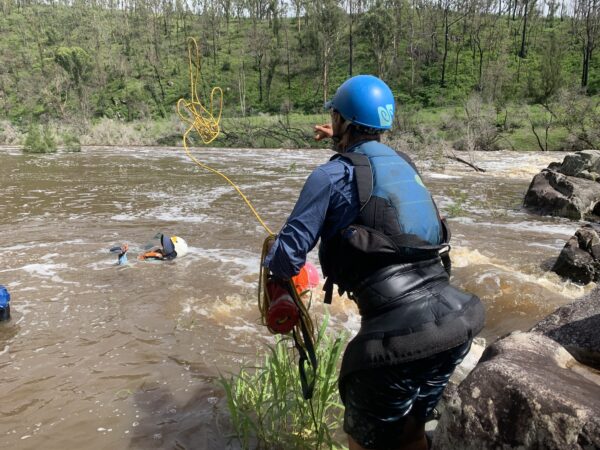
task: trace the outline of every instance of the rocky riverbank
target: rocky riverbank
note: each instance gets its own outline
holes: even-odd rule
[[[600,327],[600,288],[570,305],[560,308],[527,332],[514,332],[489,346],[475,368],[460,385],[450,385],[444,396],[442,416],[434,435],[434,449],[525,449],[588,450],[600,448],[600,339],[597,334]]]

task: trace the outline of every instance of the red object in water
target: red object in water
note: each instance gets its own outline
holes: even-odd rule
[[[312,264],[307,261],[298,274],[292,278],[295,288],[299,295],[308,290],[313,289],[319,285],[320,279],[319,274],[317,268]]]

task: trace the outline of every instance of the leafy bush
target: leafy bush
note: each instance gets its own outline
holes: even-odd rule
[[[567,90],[565,89],[560,91],[556,101],[549,105],[549,109],[556,118],[558,123],[564,127],[569,133],[566,140],[566,145],[568,150],[579,150],[587,148],[600,148],[600,100],[597,98],[591,98],[576,90]]]
[[[22,141],[22,135],[18,128],[9,121],[5,120],[0,120],[0,145],[12,145]]]
[[[65,151],[70,152],[81,152],[81,143],[78,135],[69,132],[65,132],[62,136],[62,140]]]
[[[48,127],[43,127],[41,132],[39,125],[31,125],[26,136],[23,148],[23,152],[28,153],[52,153],[56,152],[57,148],[56,142],[54,136]]]
[[[337,366],[345,341],[345,337],[334,338],[326,333],[327,319],[320,327],[316,348],[319,365],[313,398],[310,402],[303,399],[299,374],[289,338],[280,338],[274,347],[270,347],[262,365],[255,368],[242,368],[238,375],[229,378],[221,377],[220,381],[225,390],[235,437],[245,449],[250,448],[251,442],[258,441],[258,448],[279,449],[298,449],[343,448],[336,442],[332,432],[341,428],[343,409],[337,393]]]
[[[472,95],[464,105],[464,119],[463,117],[460,133],[462,137],[453,143],[453,148],[457,150],[471,151],[478,150],[486,151],[493,150],[499,150],[499,144],[500,134],[496,124],[497,120],[495,110],[493,106],[482,101],[481,97],[477,95]]]

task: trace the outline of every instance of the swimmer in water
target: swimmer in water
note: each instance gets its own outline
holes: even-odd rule
[[[127,264],[128,260],[127,259],[127,252],[129,249],[129,247],[127,243],[125,243],[120,246],[117,246],[110,249],[111,254],[112,253],[117,253],[117,265],[123,265]]]
[[[173,236],[169,237],[161,233],[155,237],[160,238],[160,245],[154,247],[138,256],[138,259],[143,260],[171,260],[177,257],[181,257],[188,253],[188,247],[185,240],[177,236]],[[115,246],[110,249],[110,253],[117,253],[117,265],[123,265],[127,264],[127,252],[129,249],[128,243],[125,243],[120,246]]]
[[[151,259],[164,260],[171,260],[175,258],[184,256],[188,251],[187,243],[181,238],[177,236],[173,236],[169,237],[161,233],[160,236],[160,245],[144,253],[137,258],[141,260]]]

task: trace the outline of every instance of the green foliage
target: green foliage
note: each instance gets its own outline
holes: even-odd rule
[[[91,58],[86,51],[79,47],[58,47],[55,52],[55,62],[67,72],[76,86],[79,86],[82,82],[87,80],[90,74],[91,68]]]
[[[352,55],[352,74],[369,73],[381,75],[392,88],[400,107],[451,108],[465,104],[475,92],[491,108],[506,111],[523,102],[546,105],[555,101],[562,89],[572,90],[582,84],[582,51],[587,31],[598,34],[600,27],[588,29],[588,22],[576,17],[552,17],[541,14],[538,4],[531,3],[525,38],[526,58],[519,58],[523,23],[522,8],[516,8],[514,18],[506,16],[498,0],[481,4],[462,2],[445,9],[445,4],[377,1],[352,4],[335,0],[297,2],[299,17],[276,2],[204,2],[202,7],[179,2],[155,4],[144,0],[114,8],[109,2],[101,4],[5,0],[0,18],[0,120],[8,120],[19,128],[28,123],[61,123],[66,127],[106,118],[128,122],[170,119],[178,99],[190,97],[188,59],[186,39],[191,36],[198,38],[202,55],[199,95],[205,103],[213,85],[224,88],[224,117],[235,119],[240,116],[286,113],[312,114],[321,112],[323,102],[348,75]],[[535,130],[548,131],[548,150],[595,144],[594,120],[588,107],[584,128],[566,118],[534,123]],[[510,147],[532,149],[540,148],[525,114],[519,125],[512,128],[499,124],[500,139],[495,139],[492,127],[483,129],[486,135],[473,148]],[[587,96],[600,92],[600,61],[595,51],[589,62],[589,78],[582,93]],[[425,127],[438,138],[457,142],[457,127],[440,130],[427,124],[414,138],[423,142]],[[256,145],[283,145],[286,140],[297,146],[303,138],[272,138],[278,129],[265,131]],[[457,117],[455,123],[476,133],[481,129]],[[160,135],[164,142],[173,142],[174,131]],[[224,145],[237,139],[224,139]],[[600,38],[593,34],[592,43]]]
[[[453,202],[444,208],[444,212],[449,218],[453,218],[467,215],[466,214],[466,210],[465,208],[467,197],[468,199],[469,193],[463,190],[459,190],[452,188],[449,193],[453,201]]]
[[[558,124],[563,127],[569,132],[566,140],[568,146],[567,150],[579,150],[589,148],[599,148],[600,144],[600,99],[596,98],[591,98],[581,93],[563,90],[559,94],[554,102],[549,105],[549,109]]]
[[[376,74],[382,77],[385,75],[386,67],[390,62],[389,53],[392,49],[391,42],[393,38],[393,32],[394,20],[389,8],[385,8],[379,3],[362,17],[359,29],[359,36],[363,37],[367,43],[372,55],[375,59],[376,65]]]
[[[288,338],[280,338],[274,347],[270,347],[262,365],[254,368],[243,368],[237,375],[230,377],[221,377],[220,381],[225,390],[232,423],[236,437],[244,449],[251,448],[251,443],[258,440],[258,448],[273,449],[329,449],[342,448],[337,442],[334,434],[341,426],[343,411],[337,392],[337,366],[345,341],[345,337],[334,337],[327,333],[327,319],[320,327],[316,345],[319,364],[314,394],[311,402],[305,401],[302,396],[298,368],[292,348],[292,341]]]
[[[63,146],[65,151],[73,153],[81,151],[81,143],[78,135],[74,133],[70,132],[66,132],[61,135]]]
[[[41,131],[39,126],[34,124],[35,125],[31,125],[27,133],[23,147],[23,152],[28,153],[52,153],[56,152],[57,148],[56,142],[54,136],[49,128],[50,127],[43,127]]]

